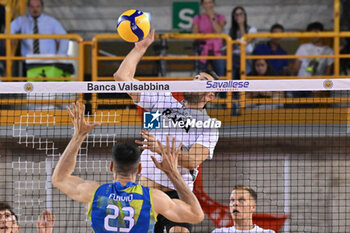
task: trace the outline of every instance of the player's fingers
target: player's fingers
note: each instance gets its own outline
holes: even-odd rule
[[[79,101],[77,101],[76,104],[76,112],[78,119],[82,119],[81,114],[81,107]]]
[[[74,119],[74,116],[71,109],[67,106],[66,108],[69,115],[72,120]]]
[[[147,135],[149,131],[146,129],[142,129],[141,132],[141,134],[146,134]]]
[[[170,141],[169,143],[170,139],[169,135],[167,135],[166,140],[166,145],[167,155],[171,154],[170,153]]]
[[[55,221],[55,215],[52,215],[52,225],[54,225]]]
[[[72,111],[74,115],[75,117],[76,115],[76,107],[74,101],[72,104]]]
[[[159,140],[157,140],[157,144],[160,149],[161,154],[164,155],[165,151],[164,152],[164,148],[162,144]]]
[[[42,218],[45,223],[47,219],[47,212],[44,210],[42,213]]]
[[[174,154],[175,150],[175,137],[173,137],[172,140],[171,153]]]
[[[142,132],[141,134],[142,138],[146,139],[148,141],[152,140],[151,139],[149,134],[147,133]]]
[[[149,145],[149,142],[145,141],[135,140],[135,144],[136,143],[140,145]]]
[[[151,156],[151,158],[153,162],[158,169],[160,169],[160,164],[154,156]]]
[[[147,147],[143,146],[138,146],[139,149],[142,150],[149,149]]]
[[[175,154],[178,158],[178,156],[180,153],[183,143],[181,141],[180,143],[176,150]]]
[[[51,215],[50,211],[46,210],[45,213],[46,211],[47,220],[50,221],[51,221]]]
[[[152,29],[150,33],[150,37],[153,39],[154,39],[155,29]]]
[[[84,119],[85,111],[85,104],[81,104],[81,115],[82,119]]]
[[[97,126],[100,126],[101,124],[101,122],[95,122],[97,123],[93,123],[92,126],[93,128]]]
[[[40,227],[41,220],[39,215],[36,223],[37,228],[41,228]]]

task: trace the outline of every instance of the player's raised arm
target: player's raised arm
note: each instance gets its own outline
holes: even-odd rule
[[[67,107],[68,112],[74,126],[74,134],[63,154],[60,158],[58,163],[54,171],[52,178],[52,182],[54,186],[63,192],[68,196],[73,199],[77,201],[86,203],[90,202],[95,190],[96,190],[99,185],[96,181],[86,181],[81,178],[77,176],[72,175],[76,165],[76,160],[79,149],[84,140],[86,136],[95,126],[100,125],[99,123],[90,124],[84,120],[85,105],[80,105],[78,101],[75,105],[73,102],[73,108],[71,109]]]
[[[176,222],[186,222],[194,224],[201,222],[204,218],[204,214],[198,201],[195,196],[187,186],[180,174],[177,167],[178,165],[178,157],[181,149],[182,143],[176,150],[175,143],[175,138],[173,138],[171,147],[170,148],[169,136],[167,136],[167,144],[165,148],[158,140],[159,147],[164,160],[160,163],[152,155],[152,159],[158,169],[162,170],[169,177],[173,184],[181,200],[175,199],[170,199],[166,194],[159,190],[152,190],[153,194],[153,200],[155,211],[160,214],[161,214],[170,220]]]
[[[136,68],[143,55],[144,55],[148,47],[153,43],[154,39],[154,29],[153,29],[146,38],[139,42],[135,43],[135,46],[124,59],[118,69],[114,74],[114,80],[117,81],[138,81],[133,77],[135,76]],[[129,93],[129,94],[133,99],[135,102],[139,102],[140,95],[137,93]]]

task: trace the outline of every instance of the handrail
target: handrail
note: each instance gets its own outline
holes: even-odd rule
[[[241,78],[246,80],[247,76],[245,70],[246,60],[253,59],[285,59],[308,58],[334,58],[334,74],[327,77],[330,78],[335,78],[340,76],[339,59],[342,58],[350,58],[350,54],[339,54],[339,42],[334,44],[333,51],[335,52],[331,55],[289,55],[291,54],[285,55],[246,55],[246,52],[241,53],[241,57],[243,62],[241,68]],[[267,38],[308,38],[312,37],[333,38],[350,37],[350,31],[345,32],[297,32],[275,33],[255,33],[245,34],[242,40],[246,41],[250,39]],[[291,76],[278,76],[281,78],[291,78]],[[258,78],[255,75],[254,78]],[[266,76],[265,79],[269,79]]]
[[[33,59],[38,60],[78,60],[78,67],[77,76],[79,81],[84,81],[84,71],[83,66],[84,62],[83,45],[83,39],[80,35],[76,34],[64,34],[60,35],[56,34],[48,34],[50,35],[42,34],[11,34],[5,33],[7,34],[0,34],[0,39],[5,39],[7,47],[6,48],[6,56],[0,57],[0,60],[6,60],[6,78],[2,78],[2,80],[22,80],[26,77],[12,77],[12,61],[19,60],[29,60]],[[37,39],[70,39],[78,41],[78,56],[73,57],[65,56],[61,56],[59,55],[54,57],[50,55],[46,56],[35,57],[31,56],[31,57],[16,56],[11,54],[11,40],[20,39]],[[67,78],[62,77],[62,80],[67,80]]]
[[[181,60],[186,61],[190,60],[211,59],[209,60],[226,59],[227,71],[224,79],[232,79],[232,44],[241,44],[241,79],[295,79],[300,77],[294,76],[288,76],[270,77],[266,76],[262,77],[247,76],[245,72],[246,60],[263,58],[268,59],[285,59],[308,58],[316,57],[323,58],[334,58],[334,74],[329,76],[320,76],[310,77],[310,79],[317,78],[342,78],[346,76],[340,76],[340,67],[339,69],[340,58],[350,58],[350,54],[339,54],[339,42],[341,37],[350,37],[350,31],[346,32],[340,32],[339,24],[340,0],[334,0],[334,30],[329,32],[295,32],[273,33],[257,33],[245,34],[241,41],[233,40],[226,34],[183,34],[177,33],[159,34],[155,35],[155,39],[160,40],[178,39],[189,40],[202,40],[216,38],[222,38],[226,43],[226,55],[222,56],[196,56],[192,55],[180,56],[169,56],[165,55],[157,56],[145,56],[141,59],[145,61],[174,60],[174,61]],[[6,40],[6,56],[0,57],[0,60],[6,60],[6,78],[1,79],[10,81],[26,79],[23,77],[12,77],[12,62],[19,60],[28,60],[32,59],[41,60],[57,60],[61,59],[78,61],[78,74],[76,78],[62,78],[61,80],[68,80],[77,79],[83,82],[84,72],[84,61],[86,62],[84,55],[84,45],[91,45],[92,56],[91,63],[92,81],[106,81],[112,79],[112,74],[108,77],[102,77],[98,76],[98,62],[103,61],[120,61],[124,59],[124,56],[115,56],[111,57],[99,56],[98,52],[99,42],[103,40],[122,40],[117,34],[101,34],[97,35],[90,41],[83,41],[80,35],[70,34],[61,35],[23,34],[10,34],[11,9],[15,1],[8,0],[6,3],[6,26],[7,30],[5,34],[0,34],[0,39]],[[246,44],[243,42],[249,39],[264,38],[309,38],[314,36],[325,38],[333,38],[334,43],[333,48],[335,53],[331,55],[318,55],[314,56],[308,55],[303,56],[291,55],[246,55],[245,50]],[[61,56],[51,57],[29,57],[15,56],[11,55],[12,49],[11,40],[20,39],[29,39],[27,38],[50,39],[72,39],[78,41],[78,56],[72,57],[65,57]],[[141,80],[163,80],[190,79],[193,77],[135,77]],[[224,101],[229,108],[231,103],[237,101],[232,99],[232,94],[230,91]],[[244,107],[245,101],[245,93],[242,91],[240,101],[242,102],[241,106]],[[93,104],[98,102],[96,95],[93,95]],[[222,104],[223,99],[215,101]],[[32,77],[31,80],[39,80]]]

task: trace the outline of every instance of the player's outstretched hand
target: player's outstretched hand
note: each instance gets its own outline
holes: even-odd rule
[[[161,155],[161,152],[157,142],[153,134],[152,134],[147,130],[143,129],[142,131],[141,129],[141,137],[146,140],[145,141],[135,140],[135,143],[139,145],[139,149],[143,150],[146,149],[147,149],[153,152],[157,153]]]
[[[36,225],[38,232],[39,233],[52,233],[55,221],[55,215],[51,215],[51,212],[47,210],[44,210],[42,213],[42,215],[38,217],[38,219]]]
[[[140,41],[135,43],[135,47],[142,49],[146,49],[153,43],[154,39],[155,30],[153,28],[148,35],[144,39]]]
[[[166,140],[167,142],[165,147],[164,147],[159,140],[157,142],[161,152],[162,158],[163,156],[162,162],[158,162],[156,158],[152,155],[151,157],[156,167],[166,173],[167,175],[172,174],[178,172],[177,165],[178,167],[178,160],[179,154],[181,150],[182,142],[176,149],[175,142],[175,138],[172,138],[172,142],[170,147],[170,140],[168,135]]]
[[[74,134],[78,134],[80,136],[85,136],[95,127],[101,125],[101,123],[95,123],[91,124],[85,121],[84,115],[85,111],[85,105],[83,104],[81,104],[77,101],[76,103],[72,103],[72,108],[71,110],[68,106],[67,109],[68,113],[71,119],[74,126],[75,130]]]

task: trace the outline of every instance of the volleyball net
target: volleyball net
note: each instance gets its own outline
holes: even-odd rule
[[[54,232],[92,232],[90,224],[86,215],[87,205],[75,202],[51,185],[51,177],[56,164],[73,134],[73,127],[66,110],[72,102],[79,101],[86,105],[85,118],[90,122],[102,122],[86,138],[80,149],[74,174],[88,180],[95,180],[102,183],[113,182],[113,176],[109,171],[112,145],[122,141],[142,140],[140,133],[145,128],[154,134],[169,134],[181,141],[187,140],[187,151],[197,142],[199,130],[208,135],[200,142],[203,146],[209,144],[214,148],[212,158],[204,161],[199,168],[193,190],[199,199],[206,216],[203,222],[194,226],[193,232],[210,232],[216,228],[234,225],[228,206],[230,194],[234,186],[242,184],[253,188],[258,193],[257,208],[253,217],[255,223],[264,228],[282,232],[347,232],[350,209],[350,201],[348,194],[350,187],[350,173],[347,167],[350,163],[349,121],[350,79],[317,79],[301,80],[182,81],[126,82],[62,82],[0,83],[0,200],[11,204],[19,218],[19,222],[24,232],[36,232],[35,223],[42,210],[49,209],[56,217]],[[204,110],[183,106],[180,101],[190,93],[201,98],[209,93],[215,93],[216,99],[206,105]],[[137,107],[125,93],[141,93],[148,108]],[[195,130],[198,134],[195,139],[187,136],[189,130]],[[188,108],[187,115],[181,115],[179,108]],[[207,111],[209,118],[204,117],[203,111]],[[182,128],[179,132],[172,128]]]

